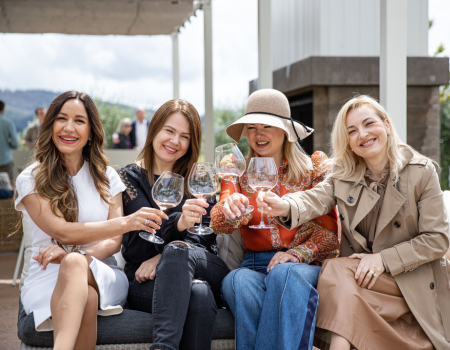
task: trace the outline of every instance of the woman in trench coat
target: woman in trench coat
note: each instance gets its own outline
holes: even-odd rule
[[[447,260],[443,258],[449,247],[449,226],[437,172],[432,161],[401,142],[385,110],[372,97],[358,96],[347,102],[337,116],[332,133],[333,161],[331,172],[326,179],[311,190],[288,194],[281,198],[269,191],[258,203],[259,209],[275,217],[279,223],[290,229],[328,212],[337,205],[342,226],[341,258],[325,261],[319,278],[318,289],[320,299],[317,317],[317,326],[332,332],[330,350],[350,349],[351,345],[360,350],[379,349],[450,349],[450,297],[449,280],[446,269]]]

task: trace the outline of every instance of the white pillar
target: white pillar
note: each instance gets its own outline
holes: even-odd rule
[[[259,66],[258,85],[258,89],[267,88],[273,88],[272,67],[272,45],[271,22],[271,0],[258,0],[258,60]]]
[[[210,162],[214,162],[215,146],[214,124],[213,117],[213,72],[212,49],[212,19],[211,0],[204,0],[203,8],[204,12],[204,60],[205,70],[204,74],[205,84],[205,103],[204,126],[204,149],[205,161]]]
[[[380,22],[380,101],[387,111],[399,135],[403,142],[407,142],[407,67],[406,44],[406,5],[407,0],[381,0]]]
[[[172,50],[173,66],[173,98],[175,99],[179,99],[179,59],[178,32],[174,32],[171,36],[172,36],[173,52]]]

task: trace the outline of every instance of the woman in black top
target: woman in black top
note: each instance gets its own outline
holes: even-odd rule
[[[139,230],[123,234],[122,253],[126,261],[125,272],[130,282],[128,298],[131,309],[152,313],[154,321],[152,349],[170,350],[179,349],[210,349],[214,322],[217,307],[215,302],[220,300],[220,284],[230,270],[217,255],[215,234],[201,236],[188,233],[187,229],[200,221],[203,214],[203,223],[209,226],[211,209],[216,201],[214,197],[207,202],[193,197],[186,188],[182,202],[176,207],[165,211],[169,219],[163,220],[156,234],[164,239],[164,245],[153,244],[139,237]],[[123,196],[124,214],[128,215],[144,207],[158,208],[152,197],[151,189],[160,174],[164,171],[172,171],[187,178],[192,165],[196,162],[200,152],[201,136],[201,122],[197,111],[190,103],[180,100],[171,100],[162,105],[152,118],[145,146],[136,163],[127,165],[119,173],[127,189]]]
[[[120,120],[118,125],[117,130],[112,136],[113,145],[113,149],[132,149],[131,143],[130,140],[130,136],[129,136],[132,129],[132,123],[130,119],[129,118],[125,118],[121,120]]]

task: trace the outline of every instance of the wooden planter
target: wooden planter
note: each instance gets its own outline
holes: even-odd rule
[[[5,252],[15,251],[19,250],[21,242],[23,235],[23,231],[21,227],[15,234],[11,235],[12,233],[16,231],[16,224],[20,218],[20,213],[14,209],[14,201],[12,197],[7,199],[0,199],[0,253]]]

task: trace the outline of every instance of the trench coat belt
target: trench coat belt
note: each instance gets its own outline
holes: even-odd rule
[[[449,289],[449,277],[447,273],[446,264],[448,263],[445,257],[438,259],[431,262],[436,284],[437,297],[443,323],[446,340],[450,342],[450,298],[445,298],[445,291]]]

